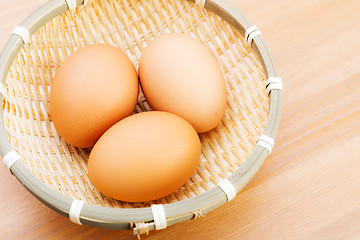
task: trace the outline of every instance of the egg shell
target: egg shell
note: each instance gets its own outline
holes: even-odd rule
[[[133,202],[142,202],[157,199],[165,196],[173,192],[182,186],[194,173],[196,169],[200,158],[201,150],[201,144],[198,135],[192,126],[187,122],[181,118],[171,113],[156,111],[135,114],[124,119],[112,126],[98,141],[95,145],[90,154],[88,162],[88,172],[91,183],[101,192],[106,195],[122,201]]]
[[[218,63],[208,46],[207,46],[200,41],[184,34],[171,33],[161,35],[157,37],[148,44],[143,51],[140,59],[138,72],[139,72],[140,83],[146,99],[153,109],[170,112],[182,117],[193,125],[197,132],[205,132],[215,127],[221,120],[224,114],[226,106],[226,92],[225,83],[222,72]]]
[[[78,147],[92,147],[102,134],[115,123],[133,113],[137,102],[139,88],[138,79],[135,67],[127,56],[118,48],[104,44],[94,44],[81,48],[66,58],[57,71],[55,76],[51,83],[50,102],[50,108],[51,118],[58,133],[67,142]]]

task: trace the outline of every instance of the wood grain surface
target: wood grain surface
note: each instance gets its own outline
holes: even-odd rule
[[[196,221],[190,221],[172,226],[164,230],[151,232],[148,236],[143,235],[142,239],[329,239],[360,239],[360,13],[360,0],[308,0],[304,1],[282,0],[229,0],[259,27],[268,43],[277,62],[284,84],[284,100],[283,115],[274,150],[255,177],[235,199]],[[76,225],[46,207],[27,192],[2,163],[0,167],[0,239],[137,239],[130,231],[114,231]],[[46,0],[0,0],[0,49],[4,46],[13,28]]]

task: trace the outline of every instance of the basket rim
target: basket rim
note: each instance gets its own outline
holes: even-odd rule
[[[145,222],[148,230],[155,229],[154,219],[150,207],[142,208],[115,208],[98,206],[85,203],[82,208],[79,218],[81,223],[92,226],[111,229],[133,229],[134,234],[139,234],[139,229],[135,223]],[[164,204],[167,226],[197,217],[198,210],[204,215],[227,202],[227,196],[220,187],[215,187],[194,197],[173,203]],[[45,205],[64,216],[69,217],[70,208],[73,200],[50,188],[44,183],[33,175],[20,161],[16,161],[9,169],[25,187],[31,193]],[[262,146],[256,145],[255,149],[240,167],[226,179],[235,187],[237,193],[245,186],[256,173],[270,152]],[[30,36],[48,21],[69,9],[67,2],[63,0],[50,0],[27,17],[20,25],[28,30]],[[255,26],[236,8],[230,3],[225,0],[207,0],[204,7],[220,16],[236,29],[244,37],[246,29]],[[263,134],[274,139],[279,128],[282,104],[282,89],[274,89],[269,94],[270,102],[268,120]],[[18,35],[12,35],[1,52],[0,59],[0,81],[3,85],[11,66],[15,58],[24,44],[23,40]],[[279,78],[278,70],[269,48],[261,34],[252,39],[252,46],[261,62],[267,78]],[[8,138],[4,125],[4,118],[0,122],[0,154],[4,156],[13,150]],[[77,6],[84,4],[85,0],[76,0]],[[194,0],[187,0],[189,1],[198,3]]]

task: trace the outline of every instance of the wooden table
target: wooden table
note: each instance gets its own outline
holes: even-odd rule
[[[229,0],[259,27],[272,50],[284,82],[284,104],[282,121],[273,151],[256,176],[235,199],[210,213],[204,218],[176,225],[161,231],[154,231],[141,239],[360,239],[360,13],[360,2],[356,0],[311,0],[301,1],[279,0],[272,1],[262,0]],[[65,218],[48,209],[25,190],[22,186],[8,171],[2,164],[0,170],[0,239],[136,239],[130,231],[113,231],[75,225]],[[13,28],[46,0],[0,0],[0,47],[3,47]]]

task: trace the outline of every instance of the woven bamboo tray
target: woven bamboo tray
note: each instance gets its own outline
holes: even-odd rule
[[[5,164],[16,177],[33,195],[50,208],[76,223],[111,229],[132,229],[136,235],[202,216],[230,200],[242,189],[255,174],[271,151],[280,120],[282,96],[282,86],[276,65],[260,31],[240,12],[224,0],[193,1],[179,0],[118,0],[78,1],[52,0],[37,10],[16,27],[0,56],[0,92],[2,96],[2,118],[0,130],[0,153],[3,157]],[[135,203],[121,202],[103,195],[93,187],[87,176],[87,159],[91,149],[80,149],[67,144],[57,133],[52,123],[48,102],[52,78],[64,59],[78,48],[92,43],[106,43],[121,48],[137,67],[142,50],[153,37],[165,32],[180,32],[194,37],[208,45],[218,60],[226,80],[227,98],[228,104],[224,118],[216,128],[200,135],[202,146],[202,154],[197,171],[183,187],[166,197],[151,202]],[[151,110],[144,97],[140,94],[136,112]]]

